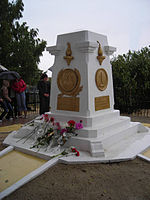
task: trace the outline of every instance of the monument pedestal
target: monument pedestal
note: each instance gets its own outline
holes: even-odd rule
[[[56,121],[65,122],[72,120],[78,122],[82,119],[84,128],[80,130],[77,137],[72,137],[67,145],[71,145],[76,147],[81,150],[90,152],[93,157],[104,157],[108,147],[120,142],[120,141],[136,132],[147,132],[147,129],[143,126],[136,123],[131,123],[129,117],[121,117],[119,111],[114,109],[113,81],[112,80],[112,71],[109,57],[116,49],[113,47],[108,46],[107,38],[106,36],[88,31],[81,31],[67,34],[59,35],[58,34],[56,46],[47,47],[47,51],[55,56],[54,66],[53,64],[52,69],[51,102],[51,114],[55,119]]]

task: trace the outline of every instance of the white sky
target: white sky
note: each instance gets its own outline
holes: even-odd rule
[[[56,44],[57,35],[71,32],[83,30],[87,30],[98,33],[102,34],[107,35],[108,40],[108,44],[117,48],[116,55],[126,53],[130,50],[139,50],[143,47],[150,45],[150,0],[23,0],[24,6],[23,17],[21,21],[25,21],[30,28],[39,28],[39,38],[47,41],[47,46],[52,46]],[[48,52],[44,51],[39,66],[40,69],[45,71],[53,65],[53,57]]]

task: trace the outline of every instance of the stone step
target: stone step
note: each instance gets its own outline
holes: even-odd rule
[[[110,132],[114,132],[114,133],[119,129],[121,129],[126,128],[130,126],[130,118],[128,117],[120,117],[116,119],[111,120],[113,121],[108,121],[104,124],[102,126],[98,127],[98,136],[105,135],[103,134],[108,134]]]
[[[112,148],[112,149],[116,146],[120,146],[120,142],[124,144],[124,139],[125,141],[127,137],[129,141],[131,140],[132,142],[132,138],[134,138],[135,134],[137,139],[138,137],[142,138],[143,137],[145,133],[149,133],[148,129],[141,124],[137,122],[130,122],[128,127],[123,127],[125,128],[120,127],[120,129],[116,129],[115,131],[109,132],[112,134],[105,134],[102,136],[94,138],[88,138],[82,137],[76,136],[78,137],[72,137],[70,141],[69,140],[69,145],[73,146],[75,144],[76,147],[80,150],[89,151],[93,157],[104,157],[106,150],[109,152],[108,150]],[[125,145],[122,145],[122,149],[123,147]],[[118,150],[114,150],[114,152],[116,151]],[[127,146],[127,143],[126,144]]]
[[[85,127],[78,132],[79,137],[91,138],[95,138],[101,136],[103,136],[105,134],[109,134],[107,133],[114,131],[112,132],[116,132],[116,129],[121,128],[127,127],[126,128],[130,125],[130,118],[128,117],[118,117],[116,120],[116,118],[106,122],[102,124],[99,124],[99,126],[91,127]]]
[[[143,126],[143,125],[137,122],[130,122],[130,126],[127,128],[121,129],[117,131],[119,132],[113,133],[110,135],[106,135],[102,138],[98,139],[102,141],[104,149],[105,148],[107,148],[114,145],[114,144],[118,143],[122,140],[124,140],[124,138],[131,137],[133,136],[131,135],[136,135],[138,134],[142,136],[142,134],[148,132],[148,128]]]
[[[105,123],[107,121],[112,121],[113,119],[117,119],[120,115],[120,111],[118,110],[110,110],[112,111],[107,111],[100,114],[88,117],[78,116],[64,115],[60,113],[59,114],[55,113],[56,114],[51,114],[51,112],[47,113],[51,116],[54,117],[56,123],[57,121],[60,122],[65,122],[65,123],[70,120],[75,120],[73,121],[79,122],[81,119],[83,123],[83,126],[84,128],[93,127],[97,125],[97,124],[101,125]]]
[[[64,145],[67,147],[71,146],[75,146],[78,150],[84,151],[88,151],[91,155],[91,156],[96,157],[104,157],[104,149],[101,141],[99,140],[97,140],[93,139],[93,140],[89,138],[77,137],[73,137]]]
[[[92,156],[95,157],[104,157],[105,155],[103,146],[101,142],[102,141],[96,141],[92,142],[91,140],[90,145],[90,151]]]
[[[118,130],[113,131],[108,134],[104,134],[103,136],[99,137],[99,140],[101,140],[103,144],[103,147],[106,148],[107,148],[111,146],[115,144],[113,143],[118,143],[119,141],[124,139],[124,138],[132,135],[137,133],[138,131],[138,123],[130,123],[128,127],[122,127],[119,129],[118,127]]]
[[[96,124],[101,125],[102,125],[106,123],[107,122],[111,121],[120,117],[120,111],[118,110],[114,110],[112,111],[108,111],[98,115],[99,116],[95,116],[93,117],[91,126],[95,127],[96,126],[98,125]]]
[[[110,158],[117,157],[122,158],[135,156],[136,155],[140,153],[143,149],[148,147],[150,143],[150,136],[149,132],[137,132],[131,135],[126,134],[126,137],[125,137],[121,140],[118,142],[113,143],[113,145],[105,147],[103,144],[105,155],[105,157],[112,157]]]

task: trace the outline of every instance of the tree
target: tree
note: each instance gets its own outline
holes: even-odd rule
[[[132,51],[134,52],[129,51],[126,55],[124,54],[114,58],[111,62],[112,66],[113,73],[114,89],[115,103],[115,107],[120,109],[122,113],[123,112],[130,112],[130,113],[139,109],[146,108],[150,107],[149,106],[150,100],[150,68],[150,48],[146,47],[138,51]]]
[[[33,84],[37,82],[42,71],[38,69],[38,64],[40,61],[40,57],[46,46],[46,42],[44,40],[40,40],[38,37],[38,29],[31,29],[30,30],[25,21],[21,24],[20,25],[19,20],[22,16],[22,14],[24,6],[22,0],[17,0],[10,3],[8,0],[1,0],[0,3],[0,10],[2,11],[0,14],[0,63],[8,68],[9,70],[13,70],[18,72],[28,84]]]

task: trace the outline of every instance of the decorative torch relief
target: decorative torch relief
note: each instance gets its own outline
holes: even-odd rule
[[[64,56],[64,58],[66,61],[68,65],[69,66],[71,62],[74,58],[72,55],[71,45],[68,41],[67,45],[66,56]]]
[[[100,66],[105,58],[105,56],[103,56],[103,52],[99,41],[96,42],[99,44],[98,53],[97,59],[98,59]]]

